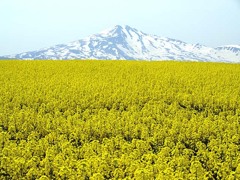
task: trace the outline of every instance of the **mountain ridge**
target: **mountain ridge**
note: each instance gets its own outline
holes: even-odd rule
[[[231,62],[240,63],[240,45],[227,45],[214,48],[209,47],[199,44],[190,44],[182,41],[160,36],[148,34],[126,25],[124,26],[117,25],[112,28],[107,29],[101,32],[76,41],[65,44],[60,44],[39,50],[26,52],[13,55],[2,56],[1,58],[16,59],[50,59],[54,60],[59,59],[59,60],[70,59],[84,59],[129,60],[161,60],[198,61],[221,62]]]

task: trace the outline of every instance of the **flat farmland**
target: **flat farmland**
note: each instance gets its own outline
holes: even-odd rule
[[[179,62],[101,61],[16,61],[0,61],[0,179],[122,179],[240,179],[240,64],[211,63]]]

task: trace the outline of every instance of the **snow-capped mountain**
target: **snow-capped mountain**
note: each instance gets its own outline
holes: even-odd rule
[[[66,44],[62,44],[40,50],[22,53],[20,54],[5,56],[1,58],[26,59],[112,59],[135,60],[180,60],[203,61],[211,61],[236,62],[240,62],[240,45],[231,45],[214,48],[208,47],[198,44],[189,44],[182,41],[154,35],[150,35],[142,32],[129,26],[121,26],[117,25],[98,34],[93,35],[83,39]]]

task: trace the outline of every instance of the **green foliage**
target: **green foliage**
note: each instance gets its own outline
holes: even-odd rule
[[[176,62],[88,61],[0,61],[0,179],[94,179],[98,180],[107,179],[240,179],[240,65],[232,64]]]

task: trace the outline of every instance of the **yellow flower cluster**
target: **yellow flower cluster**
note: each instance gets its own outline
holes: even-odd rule
[[[215,63],[114,61],[0,61],[0,179],[84,179],[135,179],[139,180],[164,179],[240,179],[240,65]]]

